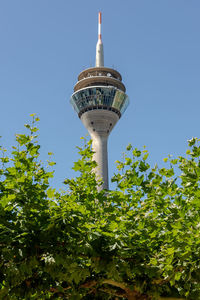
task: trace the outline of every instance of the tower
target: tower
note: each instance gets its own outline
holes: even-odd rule
[[[78,77],[78,81],[74,87],[74,92],[71,97],[70,101],[82,122],[90,134],[92,141],[92,146],[94,153],[93,159],[97,162],[97,166],[95,170],[97,178],[102,178],[103,183],[100,189],[109,189],[108,180],[108,161],[107,146],[108,136],[126,109],[129,103],[128,97],[125,93],[126,89],[122,81],[120,73],[113,69],[104,67],[104,58],[103,45],[101,35],[101,23],[102,17],[100,11],[98,17],[98,39],[96,47],[96,66],[82,71]]]

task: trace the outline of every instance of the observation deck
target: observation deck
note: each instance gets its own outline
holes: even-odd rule
[[[120,118],[126,109],[129,103],[128,97],[125,93],[126,89],[122,82],[122,78],[119,72],[113,69],[104,67],[95,67],[84,70],[80,73],[78,77],[78,81],[74,87],[74,92],[71,97],[70,101],[75,110],[80,118],[83,113],[90,110],[99,109],[109,110],[115,112]]]

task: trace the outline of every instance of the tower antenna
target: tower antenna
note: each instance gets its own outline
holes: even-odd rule
[[[102,14],[103,13],[99,12],[98,17],[98,39],[96,47],[96,67],[103,67],[104,65],[104,55],[102,39],[101,28],[102,18]]]
[[[102,18],[102,14],[103,13],[99,12],[98,17],[98,39],[101,40],[102,39],[101,32],[101,28]]]

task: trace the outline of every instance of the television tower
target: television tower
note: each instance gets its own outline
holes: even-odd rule
[[[98,39],[96,47],[96,66],[82,71],[79,75],[78,80],[74,87],[74,92],[71,97],[70,101],[82,122],[90,134],[92,141],[92,146],[94,153],[93,159],[98,163],[95,172],[97,177],[102,179],[103,183],[99,190],[109,189],[108,178],[108,162],[107,145],[108,137],[117,122],[126,109],[129,103],[128,97],[125,93],[126,89],[122,81],[120,73],[113,69],[104,67],[104,55],[101,31],[102,14],[99,11],[98,18]]]

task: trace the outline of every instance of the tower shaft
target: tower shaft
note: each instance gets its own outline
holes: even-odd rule
[[[100,135],[92,138],[92,148],[94,152],[95,152],[93,156],[93,160],[97,162],[97,166],[95,170],[96,178],[99,179],[103,180],[103,182],[99,189],[99,190],[104,189],[109,189],[108,172],[108,157],[107,146],[108,136],[100,136]]]
[[[108,137],[111,131],[119,119],[119,116],[115,112],[107,110],[92,110],[86,112],[81,116],[81,120],[84,125],[87,129],[91,137],[92,141],[92,148],[94,152],[93,160],[97,162],[97,166],[95,169],[97,179],[101,179],[103,182],[99,189],[99,190],[104,189],[109,189],[108,176],[108,158],[107,145]]]

